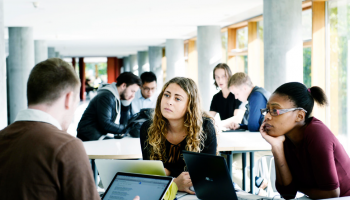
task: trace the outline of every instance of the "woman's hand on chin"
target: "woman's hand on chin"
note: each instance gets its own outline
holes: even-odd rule
[[[264,121],[261,126],[259,131],[260,131],[261,134],[264,139],[273,147],[280,147],[282,145],[283,147],[283,143],[285,140],[285,135],[276,136],[272,136],[267,133],[265,129],[265,121]]]
[[[182,172],[178,177],[174,179],[174,183],[175,182],[177,186],[179,191],[180,191],[186,192],[190,194],[194,194],[196,193],[189,189],[192,185],[192,181],[191,180],[188,172]]]

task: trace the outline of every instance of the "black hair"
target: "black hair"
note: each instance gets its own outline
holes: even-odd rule
[[[155,74],[152,72],[145,72],[143,73],[142,73],[140,77],[143,85],[145,83],[147,82],[148,83],[155,81],[157,82],[157,78]]]
[[[141,81],[139,77],[135,75],[131,72],[123,72],[123,73],[119,75],[117,79],[116,78],[117,84],[115,85],[119,86],[123,84],[124,83],[125,83],[127,87],[131,85],[136,84],[139,86],[141,86]]]
[[[307,112],[305,116],[306,119],[308,119],[313,109],[314,105],[314,101],[316,101],[319,105],[323,106],[328,104],[327,99],[327,98],[324,92],[320,87],[316,86],[314,86],[308,89],[304,84],[297,82],[290,82],[282,85],[276,89],[274,93],[287,96],[295,105],[296,107],[300,107],[306,110]]]

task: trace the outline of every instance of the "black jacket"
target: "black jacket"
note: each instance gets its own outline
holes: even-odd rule
[[[101,136],[110,133],[117,134],[122,132],[124,128],[124,125],[115,123],[116,118],[118,114],[116,110],[116,99],[112,92],[105,90],[101,90],[90,102],[83,115],[78,125],[77,132],[77,137],[84,141],[98,140]]]

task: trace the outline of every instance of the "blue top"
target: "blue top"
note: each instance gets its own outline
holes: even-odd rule
[[[259,131],[260,126],[261,124],[264,119],[264,117],[261,113],[260,109],[265,108],[266,108],[267,100],[262,93],[255,91],[257,92],[252,92],[248,98],[249,110],[248,120],[248,124],[240,124],[240,128],[243,129],[251,131]]]
[[[158,95],[156,94],[150,97],[152,98],[147,98],[147,99],[143,97],[141,93],[141,89],[140,89],[136,92],[135,97],[132,101],[132,108],[133,114],[139,113],[141,109],[146,108],[154,108],[156,107],[156,103]]]

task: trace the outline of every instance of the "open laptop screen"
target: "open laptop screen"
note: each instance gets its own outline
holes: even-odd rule
[[[128,200],[132,199],[136,196],[140,196],[141,200],[161,200],[165,194],[172,181],[172,177],[166,177],[146,175],[139,174],[125,173],[118,172],[117,174],[109,186],[102,199],[105,200]]]

